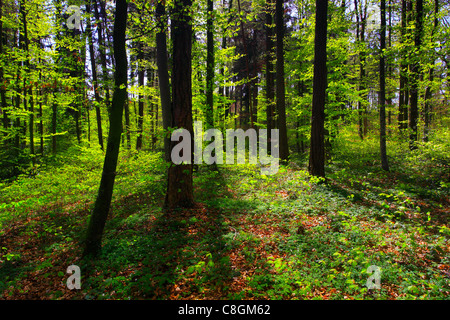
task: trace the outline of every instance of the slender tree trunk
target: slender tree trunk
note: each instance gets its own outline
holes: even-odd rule
[[[3,66],[0,66],[0,83],[0,87],[1,111],[3,114],[3,127],[5,131],[5,135],[7,135],[7,130],[9,127],[8,108],[6,96],[6,89],[4,83],[4,71]],[[3,41],[4,37],[3,32],[3,23],[2,19],[3,15],[3,0],[0,0],[0,56],[3,55]]]
[[[382,169],[389,172],[389,168],[386,150],[386,117],[385,106],[386,102],[385,75],[385,54],[384,52],[386,48],[386,0],[381,0],[381,23],[380,46],[380,71],[379,75],[380,83],[380,145],[381,161]]]
[[[104,228],[110,207],[115,179],[117,163],[120,145],[123,109],[127,94],[127,59],[125,42],[125,38],[127,19],[127,0],[117,0],[114,27],[113,42],[114,54],[116,63],[115,74],[115,86],[111,108],[110,127],[102,175],[99,190],[95,204],[89,223],[83,256],[97,256],[101,250],[101,242]]]
[[[39,80],[41,87],[40,91],[39,89],[40,94],[39,107],[39,126],[40,146],[40,153],[42,157],[44,154],[44,134],[43,115],[43,104],[42,97],[43,99],[42,84],[42,73],[43,72],[39,71]],[[39,57],[39,64],[41,64],[41,60]],[[41,48],[42,50],[42,44],[40,39]]]
[[[398,127],[401,133],[407,128],[408,112],[408,103],[407,82],[408,64],[406,60],[405,56],[401,57],[400,70],[399,93],[399,104]],[[401,34],[400,39],[401,43],[405,42],[407,33],[407,0],[402,0],[401,26]]]
[[[125,117],[125,125],[126,135],[127,145],[127,149],[130,149],[131,147],[131,142],[130,123],[130,115],[129,104],[129,100],[127,96],[127,99],[124,105]]]
[[[24,109],[27,109],[27,97],[29,94],[29,124],[28,122],[29,128],[28,130],[30,142],[29,146],[31,155],[35,155],[34,140],[34,105],[32,87],[30,64],[29,55],[29,44],[28,31],[27,14],[25,6],[25,2],[22,0],[20,3],[20,11],[22,19],[23,33],[23,43],[22,48],[25,50],[26,58],[24,63],[26,75],[24,81],[24,90],[23,88],[24,96]]]
[[[192,44],[192,31],[191,18],[189,14],[189,10],[192,4],[192,0],[175,0],[171,28],[172,32],[173,46],[172,95],[173,120],[172,127],[186,129],[190,134],[191,145],[193,146],[192,99],[192,84],[191,80],[192,70],[191,60]],[[191,151],[191,159],[190,163],[176,165],[172,163],[168,170],[168,181],[165,202],[165,207],[169,209],[180,207],[190,207],[194,206],[192,172],[193,174],[192,155]],[[171,151],[177,143],[171,141]]]
[[[136,143],[136,150],[142,150],[143,131],[144,111],[144,97],[141,90],[143,89],[144,83],[145,70],[142,64],[143,64],[144,55],[143,48],[143,43],[139,41],[138,50],[138,57],[139,61],[138,72],[138,84],[140,89],[139,93],[138,110],[139,108],[137,132],[138,132]]]
[[[56,100],[57,86],[57,82],[55,79],[54,83],[53,88],[52,111],[52,125],[51,129],[52,135],[52,152],[56,154],[57,148],[57,135],[56,137],[57,129],[57,104]]]
[[[417,147],[416,143],[418,138],[418,130],[417,126],[418,116],[418,100],[419,82],[421,77],[420,64],[420,58],[422,42],[423,24],[423,0],[416,0],[416,8],[415,12],[416,16],[415,29],[415,41],[414,39],[415,51],[414,58],[415,60],[412,66],[412,71],[411,96],[409,125],[410,133],[410,149],[416,149]]]
[[[87,29],[86,31],[88,35],[89,47],[90,56],[91,64],[91,69],[93,81],[93,85],[95,101],[95,107],[97,126],[97,132],[99,144],[102,150],[104,150],[103,135],[102,127],[101,110],[100,111],[101,99],[98,84],[98,80],[95,55],[93,41],[93,32],[91,24],[90,17],[87,20]],[[91,13],[90,5],[87,2],[86,7],[87,14]]]
[[[289,157],[289,151],[287,131],[286,118],[285,89],[284,59],[284,47],[283,43],[284,39],[284,13],[283,0],[276,0],[276,28],[277,42],[276,55],[277,59],[276,64],[276,105],[278,113],[278,127],[280,131],[279,138],[279,153],[281,161],[287,161]]]
[[[429,129],[430,123],[430,114],[432,93],[431,92],[432,83],[434,78],[434,67],[431,67],[429,71],[429,84],[426,89],[425,96],[425,101],[423,113],[424,122],[424,126],[423,141],[428,142]],[[432,40],[434,40],[435,33],[438,26],[439,0],[435,0],[434,5],[434,23],[431,36]],[[432,57],[433,65],[435,60],[434,52],[432,52]]]
[[[108,81],[109,79],[108,73],[106,56],[105,47],[105,38],[106,38],[103,26],[103,22],[100,17],[98,5],[96,0],[94,0],[94,11],[97,22],[98,43],[102,70],[102,79],[104,83],[105,93],[105,99],[106,107],[109,114],[110,110],[110,94]],[[103,12],[104,16],[106,20],[106,14],[107,13]]]
[[[273,20],[273,4],[272,0],[266,0],[266,11],[265,15],[266,19],[266,50],[265,54],[266,72],[266,117],[268,146],[267,147],[269,151],[271,149],[270,144],[271,136],[270,138],[271,129],[275,129],[274,122],[274,96],[275,96],[273,68],[273,50],[274,46],[272,36],[273,38],[273,30],[272,26]]]
[[[213,0],[207,0],[207,51],[206,84],[206,129],[214,128],[214,117],[213,102],[214,80],[214,71],[215,67],[214,63],[215,59],[214,54],[214,25],[213,23],[214,19],[213,17],[214,13]]]
[[[366,90],[366,57],[365,32],[367,20],[367,3],[362,4],[362,0],[359,2],[356,0],[354,2],[357,20],[357,32],[360,44],[365,48],[360,49],[359,56],[359,65],[360,69],[359,80],[359,91],[363,91]],[[363,139],[367,132],[367,123],[366,108],[360,100],[367,97],[367,94],[364,94],[358,102],[358,130],[360,138]]]
[[[164,134],[164,151],[165,159],[168,163],[170,160],[170,138],[167,131],[172,123],[172,118],[170,84],[168,65],[167,38],[166,34],[167,18],[165,15],[165,7],[163,1],[161,0],[157,2],[156,13],[156,17],[158,25],[158,31],[156,35],[157,57],[156,55],[157,63],[159,84],[163,126]]]
[[[327,82],[327,21],[328,1],[320,0],[316,0],[316,14],[315,37],[314,60],[313,98],[312,105],[311,134],[311,142],[309,164],[309,171],[311,175],[325,177],[325,160],[324,137],[325,106]]]

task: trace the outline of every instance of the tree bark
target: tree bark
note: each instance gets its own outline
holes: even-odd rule
[[[365,32],[367,21],[367,2],[365,2],[363,7],[362,0],[359,2],[356,0],[354,2],[356,15],[357,19],[357,37],[361,45],[365,47],[359,51],[359,65],[360,69],[359,80],[359,91],[363,91],[366,90],[366,53],[365,36]],[[358,132],[361,139],[363,139],[367,132],[366,108],[362,103],[361,99],[366,98],[367,96],[365,93],[358,102]]]
[[[136,150],[141,150],[143,142],[142,142],[144,114],[144,97],[141,90],[143,90],[144,82],[145,70],[143,64],[144,55],[143,48],[143,43],[139,41],[138,46],[138,84],[140,89],[139,93],[138,102],[138,117],[137,134],[138,132],[136,143]]]
[[[266,0],[266,14],[265,12],[266,20],[266,51],[265,55],[266,71],[266,115],[267,135],[268,143],[267,147],[270,151],[270,137],[271,129],[274,129],[275,125],[274,124],[274,98],[275,94],[274,89],[273,61],[273,48],[274,46],[272,36],[273,38],[273,30],[272,26],[273,20],[273,4],[272,0]]]
[[[110,98],[109,85],[108,81],[109,79],[107,67],[107,62],[105,48],[105,42],[106,37],[103,28],[103,23],[100,17],[98,5],[97,0],[94,0],[94,11],[95,17],[97,21],[98,43],[100,56],[101,65],[102,69],[103,85],[105,89],[105,99],[106,107],[109,114],[110,110]],[[106,14],[103,10],[103,4],[101,4],[103,14],[106,20]]]
[[[325,177],[325,160],[324,137],[325,106],[327,82],[327,22],[328,0],[316,0],[316,14],[315,37],[314,60],[313,98],[312,105],[311,134],[311,142],[309,164],[309,173],[314,176]]]
[[[380,149],[382,170],[389,171],[389,168],[386,150],[386,114],[385,110],[386,100],[386,94],[385,67],[385,61],[384,52],[386,48],[386,0],[381,0],[381,23],[380,46],[380,68],[379,72],[380,86]]]
[[[34,146],[34,105],[32,87],[30,76],[31,76],[30,72],[29,49],[28,27],[27,20],[27,13],[25,7],[25,1],[21,0],[20,3],[20,13],[22,18],[23,34],[23,39],[22,49],[25,49],[26,58],[24,63],[26,75],[24,81],[24,90],[23,88],[24,96],[24,109],[27,110],[27,98],[29,94],[29,124],[29,133],[30,144],[29,146],[31,155],[34,155],[35,151]],[[26,84],[28,79],[29,84],[30,85]]]
[[[430,122],[431,103],[430,103],[432,96],[431,88],[434,77],[434,67],[431,67],[429,71],[429,84],[426,89],[425,96],[425,101],[423,113],[424,124],[423,141],[428,143],[428,139]],[[436,30],[438,26],[439,0],[435,0],[434,5],[434,23],[431,35],[432,42],[434,39]],[[432,59],[434,65],[435,59],[434,52],[432,52]]]
[[[0,88],[1,110],[3,114],[3,125],[5,132],[5,137],[7,134],[7,130],[9,126],[9,120],[7,108],[8,108],[6,96],[6,89],[4,85],[1,85]],[[4,40],[3,31],[3,24],[2,20],[3,12],[3,0],[0,0],[0,55],[3,55],[3,38]],[[0,83],[4,84],[4,71],[3,66],[0,66]]]
[[[412,65],[412,81],[411,86],[410,109],[409,127],[410,131],[410,149],[412,150],[417,148],[416,144],[418,137],[417,120],[418,122],[418,99],[419,83],[421,75],[420,67],[420,58],[422,42],[423,24],[423,0],[416,0],[416,8],[415,12],[416,16],[415,23],[415,35],[414,40],[415,52],[414,57],[415,61]]]
[[[96,117],[97,125],[97,132],[99,144],[102,150],[104,150],[103,135],[102,129],[101,110],[100,112],[101,98],[99,92],[98,81],[98,77],[97,73],[95,55],[93,43],[93,39],[92,28],[90,18],[89,16],[87,19],[87,29],[86,31],[88,35],[89,47],[90,56],[91,64],[91,69],[93,81],[94,96],[96,101],[95,106]],[[86,7],[86,11],[89,15],[91,13],[91,9],[89,4],[87,2]]]
[[[276,0],[276,28],[277,42],[276,55],[277,59],[276,64],[276,105],[278,113],[278,127],[280,131],[279,138],[279,156],[282,161],[287,161],[289,157],[289,151],[287,131],[286,118],[285,88],[284,59],[284,47],[283,43],[284,39],[284,13],[283,0]]]
[[[214,87],[214,59],[215,61],[214,52],[214,32],[213,17],[214,11],[213,4],[213,0],[207,0],[207,48],[206,87],[206,104],[207,108],[206,113],[206,130],[214,127],[213,93]]]
[[[166,161],[170,162],[170,138],[167,131],[172,123],[172,116],[170,90],[170,85],[168,65],[168,57],[166,37],[167,18],[165,15],[165,7],[163,1],[161,0],[157,2],[156,13],[156,18],[158,25],[158,31],[156,35],[157,57],[156,55],[158,72],[160,95],[162,114],[162,118],[164,134],[164,156]]]
[[[173,105],[172,104],[173,120],[172,127],[186,129],[190,134],[191,145],[193,146],[192,99],[192,81],[191,77],[192,73],[191,57],[192,47],[192,31],[191,18],[189,14],[189,10],[192,4],[192,0],[175,0],[171,25],[173,44],[172,97]],[[175,165],[172,162],[168,170],[168,182],[164,208],[170,209],[181,207],[190,207],[194,206],[192,172],[193,174],[192,157],[192,151],[190,163]],[[177,143],[171,141],[171,151]]]
[[[405,57],[401,57],[400,70],[399,93],[399,104],[398,127],[401,133],[407,128],[408,112],[408,100],[407,82],[408,64]],[[402,43],[405,42],[407,31],[407,0],[402,0],[401,26],[401,33],[400,40]]]
[[[115,72],[115,85],[111,109],[110,126],[102,175],[99,190],[88,228],[83,256],[97,256],[101,250],[101,241],[111,202],[115,178],[120,145],[123,109],[127,94],[127,59],[125,43],[125,38],[127,19],[127,0],[116,0],[116,7],[113,38],[113,46],[116,65]]]

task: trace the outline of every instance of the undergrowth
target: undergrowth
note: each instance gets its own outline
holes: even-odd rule
[[[103,240],[102,255],[95,261],[81,261],[83,237],[97,191],[104,153],[99,149],[73,147],[13,181],[0,183],[0,298],[5,299],[448,299],[450,291],[449,218],[449,130],[444,130],[414,151],[409,151],[405,142],[388,140],[390,172],[382,172],[377,154],[377,140],[368,138],[361,142],[358,137],[344,130],[335,142],[327,166],[327,178],[325,182],[308,174],[305,159],[298,158],[281,167],[276,175],[263,176],[256,165],[220,166],[217,172],[206,166],[199,166],[194,177],[196,208],[167,212],[161,210],[166,188],[165,173],[167,167],[160,153],[121,151],[112,205]],[[82,290],[69,290],[66,285],[68,265],[79,265],[82,270]],[[372,265],[380,270],[380,289],[369,289]]]

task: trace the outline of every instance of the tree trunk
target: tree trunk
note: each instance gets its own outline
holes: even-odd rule
[[[367,21],[367,3],[362,4],[362,0],[358,4],[358,0],[355,0],[355,8],[357,20],[357,34],[360,44],[365,47],[359,51],[359,65],[360,69],[359,80],[359,91],[363,91],[366,90],[366,63],[365,32]],[[366,107],[362,105],[361,99],[368,97],[365,93],[358,102],[358,132],[361,139],[363,139],[367,132],[367,124]]]
[[[388,161],[386,151],[386,117],[385,106],[386,102],[385,75],[385,61],[384,52],[386,48],[386,4],[385,0],[381,0],[381,23],[380,46],[380,71],[379,75],[380,83],[380,145],[381,161],[382,169],[389,172],[389,168]]]
[[[282,161],[287,161],[289,157],[289,151],[287,131],[286,118],[285,89],[284,60],[284,48],[283,44],[284,38],[284,13],[283,0],[276,0],[276,31],[277,39],[276,58],[277,56],[276,65],[276,105],[278,113],[278,127],[280,131],[279,138],[279,156]]]
[[[192,84],[191,80],[192,68],[191,62],[192,40],[192,31],[191,18],[188,12],[193,0],[175,0],[172,22],[171,26],[173,43],[172,97],[173,122],[171,127],[175,128],[186,129],[190,134],[191,145],[193,146],[192,99]],[[180,207],[190,207],[194,206],[192,172],[193,174],[192,157],[192,151],[190,157],[191,161],[188,163],[176,165],[172,162],[168,170],[168,181],[165,202],[165,207],[169,209]],[[177,144],[171,141],[171,150]]]
[[[99,10],[97,0],[94,0],[94,9],[95,17],[97,21],[98,43],[101,65],[102,69],[102,73],[105,91],[105,99],[106,107],[109,114],[110,110],[110,96],[108,80],[109,80],[107,67],[107,63],[105,49],[105,40],[106,36],[104,36],[105,33],[103,29],[103,24],[100,18]],[[104,17],[106,18],[105,12],[103,12]]]
[[[207,51],[206,84],[206,129],[214,128],[214,118],[213,101],[214,79],[214,43],[214,36],[213,29],[214,31],[213,18],[214,13],[213,8],[213,0],[207,0]]]
[[[123,109],[127,94],[127,59],[125,43],[125,38],[127,18],[127,0],[117,0],[114,27],[113,42],[114,54],[116,63],[115,74],[115,86],[111,108],[110,127],[101,181],[99,190],[88,228],[83,256],[97,256],[101,250],[101,241],[111,202],[116,172],[117,163],[120,145]]]
[[[138,76],[139,94],[138,109],[139,115],[138,113],[138,117],[137,134],[138,132],[136,143],[136,150],[142,150],[142,141],[144,114],[144,97],[142,93],[143,88],[144,84],[144,80],[145,70],[143,64],[144,55],[143,48],[143,43],[139,41],[138,48]]]
[[[273,38],[273,31],[272,27],[273,19],[273,4],[272,0],[266,0],[266,46],[265,58],[266,68],[266,112],[267,138],[268,140],[267,149],[271,150],[270,138],[271,129],[274,129],[274,96],[275,96],[274,89],[273,61],[273,48],[274,46],[272,36]]]
[[[312,105],[311,134],[311,142],[309,164],[309,173],[314,176],[325,177],[325,161],[324,138],[325,102],[326,98],[327,78],[327,19],[328,1],[320,0],[316,0],[316,14],[315,37],[314,60],[313,98]]]
[[[130,117],[129,102],[128,95],[126,101],[124,105],[124,109],[125,115],[124,113],[125,123],[125,127],[127,144],[126,146],[128,150],[129,149],[131,148],[131,142],[130,123]]]
[[[88,36],[90,57],[91,63],[91,69],[93,81],[93,85],[95,101],[95,107],[97,126],[98,138],[99,144],[102,150],[104,150],[103,135],[102,129],[101,110],[100,112],[101,98],[99,93],[98,80],[94,48],[93,43],[92,27],[91,25],[90,16],[87,19],[87,29],[86,31]],[[86,11],[89,15],[91,11],[90,6],[87,2],[86,7]]]
[[[161,0],[157,2],[156,13],[156,17],[158,25],[158,32],[156,33],[157,61],[160,95],[162,114],[162,118],[164,134],[164,151],[165,159],[168,163],[170,160],[170,138],[168,134],[168,129],[172,123],[172,116],[170,90],[170,84],[168,66],[168,56],[166,38],[166,33],[165,29],[167,25],[167,18],[165,15],[165,7],[163,1]]]
[[[408,104],[407,83],[407,79],[408,65],[405,57],[401,57],[400,70],[399,93],[399,104],[398,127],[402,133],[407,127],[408,113]],[[403,44],[407,33],[407,0],[402,0],[401,26],[401,33],[400,40]]]
[[[32,87],[32,82],[30,78],[31,74],[30,73],[29,46],[28,31],[27,18],[27,14],[25,8],[25,1],[22,0],[20,3],[20,11],[22,19],[23,33],[23,39],[22,49],[25,49],[26,58],[24,63],[26,75],[24,81],[24,86],[23,90],[24,94],[24,109],[27,110],[27,97],[29,94],[29,124],[29,130],[30,148],[30,154],[34,155],[35,152],[34,147],[34,105]]]
[[[431,88],[434,76],[434,67],[431,67],[429,71],[429,84],[426,89],[425,96],[425,101],[423,113],[424,122],[424,126],[423,141],[428,142],[429,129],[430,123],[430,114],[431,104],[430,102],[432,97]],[[439,0],[435,0],[434,7],[434,23],[431,36],[432,42],[434,39],[435,33],[438,26]],[[434,52],[432,52],[432,60],[434,65],[435,59]]]
[[[418,137],[417,120],[418,122],[418,99],[419,83],[421,75],[420,66],[420,58],[422,42],[423,24],[423,0],[416,0],[416,8],[415,12],[416,16],[415,23],[415,36],[414,40],[415,50],[414,58],[415,60],[412,66],[412,76],[410,104],[410,116],[409,120],[410,138],[410,149],[412,150],[417,148],[416,144]]]
[[[5,132],[5,137],[7,134],[7,130],[9,126],[9,121],[7,108],[8,108],[6,96],[6,89],[4,85],[0,86],[1,111],[3,114],[3,125]],[[0,0],[0,55],[3,55],[3,38],[4,40],[3,31],[3,24],[2,20],[3,12],[3,0]],[[0,66],[0,83],[4,84],[4,71],[3,66]]]
[[[57,104],[56,100],[57,86],[57,82],[55,79],[53,89],[52,109],[52,125],[51,129],[52,135],[52,152],[56,154],[57,148],[57,138],[56,134],[57,130]]]

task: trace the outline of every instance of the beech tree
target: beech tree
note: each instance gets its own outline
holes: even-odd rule
[[[171,127],[177,129],[185,129],[190,133],[191,145],[193,146],[192,93],[192,68],[191,63],[192,41],[192,31],[191,18],[189,9],[192,4],[192,0],[175,0],[171,18],[172,50],[172,123]],[[168,170],[167,189],[164,206],[169,209],[180,207],[191,207],[194,205],[193,190],[193,170],[192,159],[192,155],[190,163],[177,164],[171,163]],[[176,144],[176,142],[171,141],[171,151]]]
[[[164,153],[166,161],[170,161],[170,138],[168,134],[168,130],[172,122],[171,98],[170,93],[170,83],[168,66],[167,37],[166,33],[167,21],[165,6],[162,0],[157,2],[155,13],[156,13],[156,17],[158,30],[156,34],[156,47],[157,54],[156,54],[158,73],[160,92],[160,97],[162,113],[164,138]]]
[[[104,228],[110,207],[113,191],[116,173],[117,162],[118,158],[122,128],[122,117],[124,104],[127,96],[127,58],[125,44],[125,37],[127,22],[127,7],[128,5],[126,0],[117,0],[116,5],[113,39],[114,55],[116,65],[114,77],[115,83],[110,118],[110,126],[105,157],[99,189],[92,214],[90,219],[85,242],[84,256],[95,256],[99,254],[101,249],[101,241]]]
[[[389,168],[386,150],[386,99],[386,95],[385,62],[386,36],[386,0],[381,0],[381,23],[380,46],[380,87],[379,99],[380,101],[380,148],[382,170],[389,171]]]
[[[415,7],[415,18],[414,41],[415,50],[413,56],[414,60],[412,64],[411,73],[412,73],[410,97],[410,114],[409,119],[410,141],[410,149],[416,149],[417,147],[416,143],[418,138],[418,127],[417,129],[418,121],[418,110],[419,88],[419,83],[421,76],[421,67],[420,63],[423,29],[423,0],[417,0]]]
[[[327,15],[328,5],[328,0],[316,0],[316,16],[315,37],[314,60],[313,98],[312,103],[311,132],[311,142],[309,162],[309,171],[312,176],[325,177],[325,160],[324,137],[325,107],[327,80],[327,27],[328,19]]]
[[[276,55],[277,59],[276,66],[276,105],[278,113],[278,127],[280,131],[279,145],[280,151],[280,159],[287,162],[289,155],[289,149],[287,132],[286,117],[285,88],[284,58],[284,33],[285,29],[284,18],[284,11],[283,0],[276,0],[276,36],[277,42]]]

